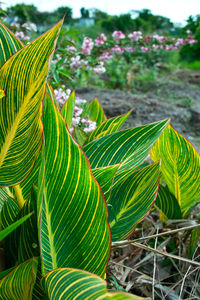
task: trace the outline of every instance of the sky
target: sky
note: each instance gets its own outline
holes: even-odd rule
[[[73,10],[73,17],[80,17],[80,7],[91,8],[97,8],[101,10],[106,12],[111,15],[127,13],[131,10],[141,10],[145,8],[150,9],[154,15],[161,15],[170,18],[172,22],[185,24],[185,22],[190,15],[194,16],[200,13],[200,0],[141,0],[74,0],[67,1],[69,0],[0,0],[4,3],[4,7],[14,5],[20,3],[30,4],[34,4],[40,11],[52,11],[61,6],[70,6]]]

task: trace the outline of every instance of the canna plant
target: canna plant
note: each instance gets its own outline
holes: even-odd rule
[[[111,291],[106,288],[106,268],[109,258],[112,242],[128,238],[137,226],[149,212],[157,196],[160,177],[160,157],[154,156],[155,162],[144,167],[143,163],[155,143],[154,149],[168,127],[169,119],[143,126],[119,131],[131,112],[108,120],[96,98],[86,109],[92,120],[97,122],[97,128],[89,134],[83,136],[79,129],[73,137],[69,132],[74,109],[75,93],[72,94],[61,110],[56,102],[52,88],[47,79],[48,72],[56,42],[63,21],[28,45],[24,46],[4,25],[0,23],[0,79],[0,219],[0,238],[1,242],[0,269],[0,299],[108,299],[141,299],[131,294]],[[189,206],[194,200],[193,195]]]
[[[165,218],[176,219],[183,217],[187,217],[190,212],[195,205],[200,202],[200,156],[190,142],[180,134],[169,124],[151,150],[151,156],[154,161],[161,159],[161,171],[163,178],[163,180],[159,188],[159,192],[156,204],[159,209]]]

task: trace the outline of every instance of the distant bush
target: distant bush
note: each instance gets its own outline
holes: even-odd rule
[[[182,47],[180,54],[181,59],[185,60],[189,62],[192,62],[196,60],[200,60],[200,15],[198,15],[194,17],[192,16],[190,16],[187,21],[187,25],[184,27],[184,31],[188,33],[189,34],[191,33],[197,41],[197,43],[193,44],[192,45],[188,44]]]
[[[122,14],[119,16],[111,16],[107,19],[102,21],[101,25],[103,30],[107,31],[108,32],[112,32],[116,30],[119,30],[125,32],[129,32],[135,29],[134,22],[132,18],[131,19],[131,14]]]

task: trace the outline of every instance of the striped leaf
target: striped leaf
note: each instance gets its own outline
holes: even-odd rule
[[[192,145],[181,135],[176,131],[175,131],[170,124],[165,130],[153,148],[151,152],[151,156],[154,161],[161,159],[161,170],[170,192],[174,195],[178,202],[182,213],[185,217],[189,212],[191,208],[195,205],[197,201],[200,197],[200,157]]]
[[[0,232],[0,241],[4,239],[6,237],[22,224],[33,214],[31,213],[21,218],[4,229]]]
[[[45,294],[44,290],[41,285],[42,272],[41,271],[41,259],[39,258],[38,262],[38,266],[36,278],[35,284],[33,290],[32,296],[32,300],[42,300],[46,299],[44,295]]]
[[[7,269],[1,272],[0,273],[0,280],[4,277],[14,269],[14,267]]]
[[[104,195],[106,199],[106,201],[108,201],[112,187],[113,180],[119,166],[117,164],[116,166],[112,166],[100,168],[93,169],[92,172],[95,178],[100,185],[101,189],[102,188]]]
[[[77,143],[81,146],[83,146],[84,145],[86,141],[88,136],[87,135],[81,128],[77,127],[75,127],[73,131],[73,134],[72,134]]]
[[[0,67],[15,53],[23,47],[23,45],[5,25],[0,22],[0,62]]]
[[[34,212],[31,216],[21,227],[19,240],[18,257],[18,262],[22,262],[32,257],[36,257],[40,255],[39,246],[38,236],[37,221],[37,192],[36,188],[33,187],[29,198],[26,202],[21,212],[21,216],[25,216],[31,212]]]
[[[73,113],[74,113],[75,101],[76,96],[74,90],[70,95],[63,107],[61,111],[61,114],[66,122],[68,129],[70,129],[72,121]]]
[[[4,97],[5,95],[5,91],[0,89],[0,99]]]
[[[8,188],[0,188],[0,215],[1,213],[1,212],[5,203],[11,199],[11,200],[13,199],[13,195],[9,194],[8,192]],[[0,223],[1,225],[1,221]]]
[[[31,170],[41,147],[42,141],[42,125],[41,121],[42,101],[45,91],[46,78],[48,71],[48,62],[54,48],[57,37],[61,24],[61,22],[52,29],[16,53],[4,64],[0,70],[0,89],[4,89],[6,95],[0,103],[0,186],[17,184],[25,178]]]
[[[120,171],[130,169],[134,167],[139,166],[147,156],[149,152],[153,145],[160,135],[163,130],[167,125],[169,121],[167,120],[162,121],[143,126],[138,127],[117,132],[95,140],[83,147],[83,149],[87,156],[90,162],[92,169],[102,167],[113,165],[120,164]]]
[[[13,270],[0,280],[0,299],[3,300],[7,299],[11,300],[15,300],[19,299],[28,300],[32,299],[32,292],[36,277],[37,267],[37,258],[33,258],[19,265],[13,269]]]
[[[95,275],[81,270],[66,268],[54,270],[45,275],[42,280],[42,285],[46,292],[49,300],[63,300],[67,299],[92,300],[108,299],[119,300],[138,300],[143,299],[150,300],[150,298],[143,298],[130,294],[123,292],[112,291],[107,289],[106,285],[106,281]]]
[[[32,169],[30,174],[26,177],[24,181],[23,181],[18,185],[16,187],[18,191],[18,195],[20,195],[21,196],[23,200],[22,200],[25,204],[25,201],[29,199],[31,195],[31,192],[33,185],[37,187],[38,186],[38,182],[39,170],[41,163],[41,155],[39,152],[39,154],[34,165],[33,169]]]
[[[49,97],[46,97],[44,103],[44,112],[43,116],[44,132],[44,140],[45,146],[44,150],[45,160],[40,172],[39,203],[41,203],[40,238],[40,243],[43,266],[43,271],[46,273],[58,267],[76,267],[90,271],[101,276],[104,275],[109,254],[110,244],[110,233],[107,221],[107,213],[102,193],[100,188],[93,176],[90,168],[89,163],[81,149],[74,141],[71,137],[66,127],[64,120]]]
[[[16,197],[12,188],[5,187],[1,189],[6,192],[6,198],[3,206],[0,213],[0,225],[1,229],[5,229],[11,225],[15,222],[20,218],[20,207],[16,199]],[[18,242],[19,240],[19,227],[16,231],[17,226],[16,228],[10,227],[13,228],[13,232],[12,232],[5,238],[3,242],[4,246],[4,249],[6,249],[5,256],[6,256],[6,260],[9,262],[9,266],[13,266],[17,261]]]
[[[109,224],[110,224],[112,240],[113,242],[118,241],[125,239],[130,236],[137,224],[144,219],[145,215],[148,214],[155,200],[157,194],[159,181],[159,163],[155,163],[137,171],[133,170],[126,171],[121,172],[116,175],[112,189],[111,195],[108,203],[109,203],[108,210],[109,208]]]
[[[132,111],[132,110],[127,113],[123,115],[118,116],[113,118],[111,118],[102,122],[96,129],[92,131],[88,138],[87,143],[91,142],[93,140],[110,134],[119,130],[125,122],[130,115]]]
[[[175,198],[173,194],[171,194],[167,186],[165,187],[164,188],[161,184],[159,187],[158,195],[156,199],[155,206],[160,212],[162,217],[164,217],[164,219],[181,219],[182,217],[181,210],[176,198]]]
[[[87,112],[89,116],[90,120],[95,121],[97,125],[98,126],[107,119],[106,118],[106,117],[103,109],[97,98],[95,97],[93,101],[90,103],[89,104],[87,108]]]
[[[16,200],[14,193],[13,194],[10,188],[2,188],[1,190],[1,194],[4,198],[3,199],[4,202],[0,213],[0,224],[2,228],[6,228],[7,227],[17,220],[18,215],[20,210],[20,208]]]

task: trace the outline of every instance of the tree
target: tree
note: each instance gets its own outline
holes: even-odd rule
[[[134,23],[131,17],[131,14],[122,14],[119,16],[111,16],[107,18],[108,19],[102,21],[101,25],[103,29],[109,32],[114,32],[112,31],[119,30],[125,32],[129,32],[134,30]]]
[[[81,18],[89,18],[89,10],[84,8],[83,6],[80,10],[81,14]]]
[[[68,23],[72,21],[72,8],[68,7],[61,6],[63,7],[59,7],[57,10],[56,9],[54,13],[58,16],[59,19],[62,19],[65,15],[64,23]]]
[[[39,23],[37,22],[38,17],[38,13],[39,13],[37,9],[34,5],[18,4],[17,4],[14,6],[8,7],[7,10],[8,15],[13,16],[18,16],[19,19],[23,22],[30,22]]]
[[[92,17],[93,19],[94,17],[95,23],[96,23],[100,21],[108,19],[109,15],[107,13],[95,8],[94,9],[90,9],[90,14]]]

